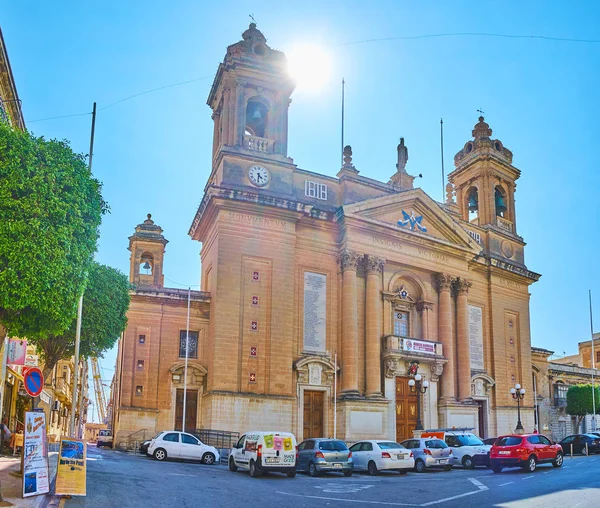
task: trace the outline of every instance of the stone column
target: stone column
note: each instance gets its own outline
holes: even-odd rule
[[[381,290],[381,276],[385,260],[366,254],[365,263],[367,272],[365,317],[366,323],[366,342],[365,346],[366,360],[366,393],[367,397],[382,397],[381,386],[381,342],[382,332],[381,332],[383,304]]]
[[[223,91],[223,106],[221,116],[221,124],[222,128],[221,135],[221,142],[222,146],[230,145],[229,138],[229,129],[231,112],[230,107],[230,99],[231,91],[230,87],[226,86]]]
[[[416,305],[417,311],[421,313],[422,336],[422,340],[430,340],[429,321],[429,313],[433,308],[433,303],[420,300]]]
[[[457,369],[458,385],[458,398],[461,400],[466,400],[471,398],[471,377],[470,354],[469,320],[468,311],[468,291],[472,284],[471,282],[463,278],[457,278],[455,284],[457,295],[457,351],[458,365]]]
[[[346,249],[339,257],[342,273],[342,338],[341,345],[342,361],[341,365],[342,369],[342,395],[358,395],[358,333],[357,310],[357,266],[360,256],[355,252]]]
[[[455,361],[452,326],[451,288],[454,278],[447,274],[441,273],[436,276],[439,293],[439,303],[438,332],[439,340],[443,346],[443,354],[448,359],[443,376],[441,378],[442,397],[447,400],[452,400],[456,398],[455,391]]]

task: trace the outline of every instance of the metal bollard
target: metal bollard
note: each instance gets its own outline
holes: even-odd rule
[[[570,455],[572,459],[573,457],[573,445],[571,442],[570,449]]]
[[[586,447],[586,456],[590,455],[589,454],[589,450],[587,441],[585,445]]]

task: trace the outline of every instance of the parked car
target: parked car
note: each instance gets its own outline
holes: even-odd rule
[[[138,449],[140,454],[147,455],[148,453],[148,449],[151,442],[151,440],[147,440],[140,444],[140,445]]]
[[[471,432],[464,430],[443,430],[441,431],[425,431],[421,437],[428,438],[436,437],[443,440],[452,449],[453,465],[461,465],[467,469],[471,469],[477,466],[490,466],[489,455],[491,445],[486,445],[481,439]]]
[[[494,445],[495,443],[498,438],[496,437],[491,437],[493,438],[489,438],[483,439],[484,444],[489,445]]]
[[[350,447],[355,472],[361,470],[367,471],[372,475],[376,475],[383,470],[395,470],[402,474],[406,474],[409,469],[413,469],[415,465],[414,454],[400,444],[392,441],[374,440],[365,440],[356,443]]]
[[[170,458],[194,460],[198,460],[207,465],[211,465],[219,462],[220,456],[216,448],[206,445],[193,435],[178,431],[163,431],[153,438],[149,444],[147,453],[160,461]]]
[[[108,429],[100,429],[97,439],[97,443],[96,445],[98,449],[103,446],[111,448],[113,447],[113,440],[112,431]]]
[[[563,450],[564,454],[571,454],[571,444],[572,446],[572,452],[576,454],[600,453],[600,437],[591,433],[589,434],[579,434],[568,436],[559,443]]]
[[[564,455],[561,446],[557,444],[553,444],[547,437],[541,434],[527,434],[523,435],[509,435],[499,437],[496,442],[492,447],[490,452],[491,464],[494,473],[500,473],[504,467],[521,467],[530,472],[534,472],[538,464],[545,463],[550,463],[557,468],[562,466]]]
[[[241,436],[235,446],[231,449],[228,463],[230,471],[234,472],[240,469],[248,470],[252,477],[260,476],[264,472],[277,472],[284,473],[291,478],[296,477],[297,444],[295,436],[289,432],[263,431],[251,431]]]
[[[324,472],[341,472],[347,477],[352,476],[353,468],[353,454],[348,448],[345,442],[336,439],[324,438],[307,439],[298,445],[298,453],[296,467],[297,471],[307,472],[314,477],[318,476]]]
[[[451,471],[453,462],[452,451],[443,440],[435,438],[416,438],[405,440],[399,444],[413,452],[415,463],[414,470],[420,473],[425,472],[427,468],[442,468],[446,471]]]

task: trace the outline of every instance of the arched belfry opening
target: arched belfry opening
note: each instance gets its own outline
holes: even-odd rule
[[[495,187],[494,197],[496,217],[497,216],[505,218],[507,217],[507,204],[506,206],[507,200],[506,193],[502,187],[499,185]]]
[[[473,186],[468,190],[467,195],[467,201],[468,219],[470,223],[479,224],[479,195],[477,187]]]
[[[139,265],[139,273],[145,275],[152,275],[154,267],[154,258],[151,253],[145,252],[141,257]]]
[[[262,102],[255,99],[249,99],[246,109],[245,134],[264,138],[267,131],[268,107]]]

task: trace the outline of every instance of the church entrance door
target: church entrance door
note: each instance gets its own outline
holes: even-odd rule
[[[396,377],[396,440],[399,442],[414,437],[413,432],[417,423],[417,397],[416,393],[411,393],[408,383],[410,377]]]
[[[312,391],[304,390],[304,397],[303,424],[303,439],[322,437],[324,436],[323,425],[324,393],[323,391]]]
[[[188,390],[186,396],[186,423],[185,427],[187,432],[192,432],[196,428],[197,414],[198,390]],[[183,422],[183,411],[184,389],[177,389],[176,396],[175,426],[175,430],[181,431]]]

